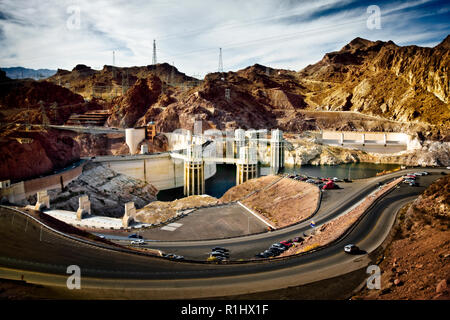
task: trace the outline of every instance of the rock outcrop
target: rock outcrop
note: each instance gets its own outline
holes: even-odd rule
[[[450,121],[449,94],[449,72],[448,68],[450,64],[449,35],[442,43],[433,48],[426,48],[415,46],[399,47],[391,41],[386,42],[378,41],[374,42],[359,38],[353,40],[339,51],[326,54],[320,62],[309,66],[299,72],[304,84],[310,91],[307,100],[309,105],[326,106],[327,110],[347,111],[351,110],[404,122],[412,121],[438,125],[449,125]]]
[[[162,91],[162,81],[156,76],[151,75],[149,78],[137,80],[133,87],[128,90],[125,96],[114,99],[113,103],[117,105],[112,111],[112,115],[108,118],[107,123],[110,126],[126,128],[134,127],[138,119],[142,117],[152,105],[156,103]]]
[[[20,131],[16,128],[2,132],[0,148],[0,180],[22,180],[31,178],[50,173],[54,170],[61,169],[80,159],[80,150],[79,146],[71,137],[70,133],[53,130],[48,130],[39,132],[28,132]],[[24,143],[23,138],[30,139]]]

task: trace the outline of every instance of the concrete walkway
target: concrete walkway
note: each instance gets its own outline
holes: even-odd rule
[[[88,216],[80,221],[76,219],[76,212],[69,211],[63,210],[46,210],[45,213],[53,217],[66,223],[74,226],[90,228],[103,229],[112,229],[117,230],[124,229],[122,226],[122,218],[116,218],[100,216],[93,216],[95,215]],[[131,228],[140,228],[145,227],[150,225],[148,224],[138,223],[134,223]]]

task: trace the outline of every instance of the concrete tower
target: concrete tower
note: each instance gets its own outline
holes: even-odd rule
[[[245,146],[246,141],[245,140],[245,130],[241,129],[237,129],[235,130],[234,145],[234,152],[236,157],[239,157],[240,155],[240,149]]]
[[[128,145],[130,152],[132,155],[136,153],[138,149],[138,145],[145,139],[145,128],[129,128],[125,129],[125,140],[127,145]]]
[[[249,180],[257,177],[257,159],[256,148],[246,147],[242,147],[240,150],[240,156],[236,168],[236,185],[239,185]]]
[[[202,156],[202,146],[198,144],[190,144],[187,149],[187,158],[184,162],[184,196],[197,195],[205,194],[204,162]]]
[[[278,129],[274,129],[276,130],[272,130],[270,144],[271,142],[271,159],[270,163],[271,163],[272,172],[277,173],[278,173],[280,169],[284,168],[284,149],[283,132]]]

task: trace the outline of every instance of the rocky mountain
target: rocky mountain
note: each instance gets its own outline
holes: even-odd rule
[[[74,92],[79,94],[89,99],[93,96],[101,97],[106,100],[110,101],[114,98],[123,94],[136,83],[138,79],[145,78],[152,76],[157,76],[166,84],[170,84],[173,86],[194,86],[202,81],[186,75],[177,70],[177,68],[166,63],[153,65],[129,67],[120,67],[105,65],[102,70],[95,70],[88,66],[80,64],[76,66],[71,71],[60,69],[55,74],[47,80],[54,83],[68,88]]]
[[[13,79],[24,79],[28,78],[36,80],[47,78],[55,74],[57,70],[43,69],[33,69],[21,67],[2,67],[1,69],[5,71],[8,78]]]
[[[433,48],[410,46],[401,47],[392,42],[373,41],[357,38],[353,40],[339,51],[326,54],[322,60],[315,64],[307,67],[299,72],[302,82],[309,92],[306,101],[310,107],[318,107],[326,110],[341,111],[355,111],[403,122],[420,122],[428,124],[449,126],[450,122],[449,91],[450,35],[441,43]]]
[[[450,117],[448,73],[449,59],[449,36],[442,43],[433,48],[425,48],[414,46],[400,47],[392,42],[374,41],[356,38],[337,52],[327,53],[321,61],[300,71],[274,69],[257,64],[235,72],[208,74],[202,83],[188,90],[181,91],[169,85],[164,92],[164,98],[159,97],[136,123],[128,122],[134,125],[142,125],[151,120],[155,121],[161,130],[171,131],[177,128],[193,129],[194,118],[203,121],[203,128],[280,128],[291,133],[313,129],[377,131],[403,131],[418,135],[420,139],[449,140]],[[139,114],[145,111],[138,105]],[[130,104],[126,109],[133,109]]]

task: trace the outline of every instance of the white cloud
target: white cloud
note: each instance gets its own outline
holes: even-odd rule
[[[236,70],[254,63],[264,64],[273,67],[298,70],[321,59],[326,52],[337,50],[357,36],[371,39],[392,40],[399,44],[406,44],[412,41],[427,43],[432,31],[423,29],[421,25],[407,23],[415,15],[409,11],[403,14],[405,8],[413,8],[427,1],[413,1],[382,5],[382,30],[367,30],[365,18],[369,17],[365,9],[356,4],[352,9],[338,10],[332,14],[311,20],[308,16],[339,5],[352,4],[351,0],[342,1],[332,0],[310,1],[272,1],[268,0],[248,1],[206,1],[194,0],[186,1],[160,0],[154,1],[134,0],[94,1],[90,0],[46,1],[1,0],[0,11],[7,19],[0,18],[0,42],[2,49],[0,53],[0,65],[4,67],[18,65],[34,68],[59,68],[72,69],[76,64],[83,63],[98,69],[104,65],[112,63],[112,51],[116,51],[116,64],[120,66],[146,65],[151,63],[153,38],[157,41],[158,62],[174,62],[178,69],[188,74],[201,74],[216,71],[218,66],[218,48],[223,47],[224,70]],[[78,6],[80,10],[80,30],[69,30],[66,25],[70,15],[67,11],[68,6]]]

